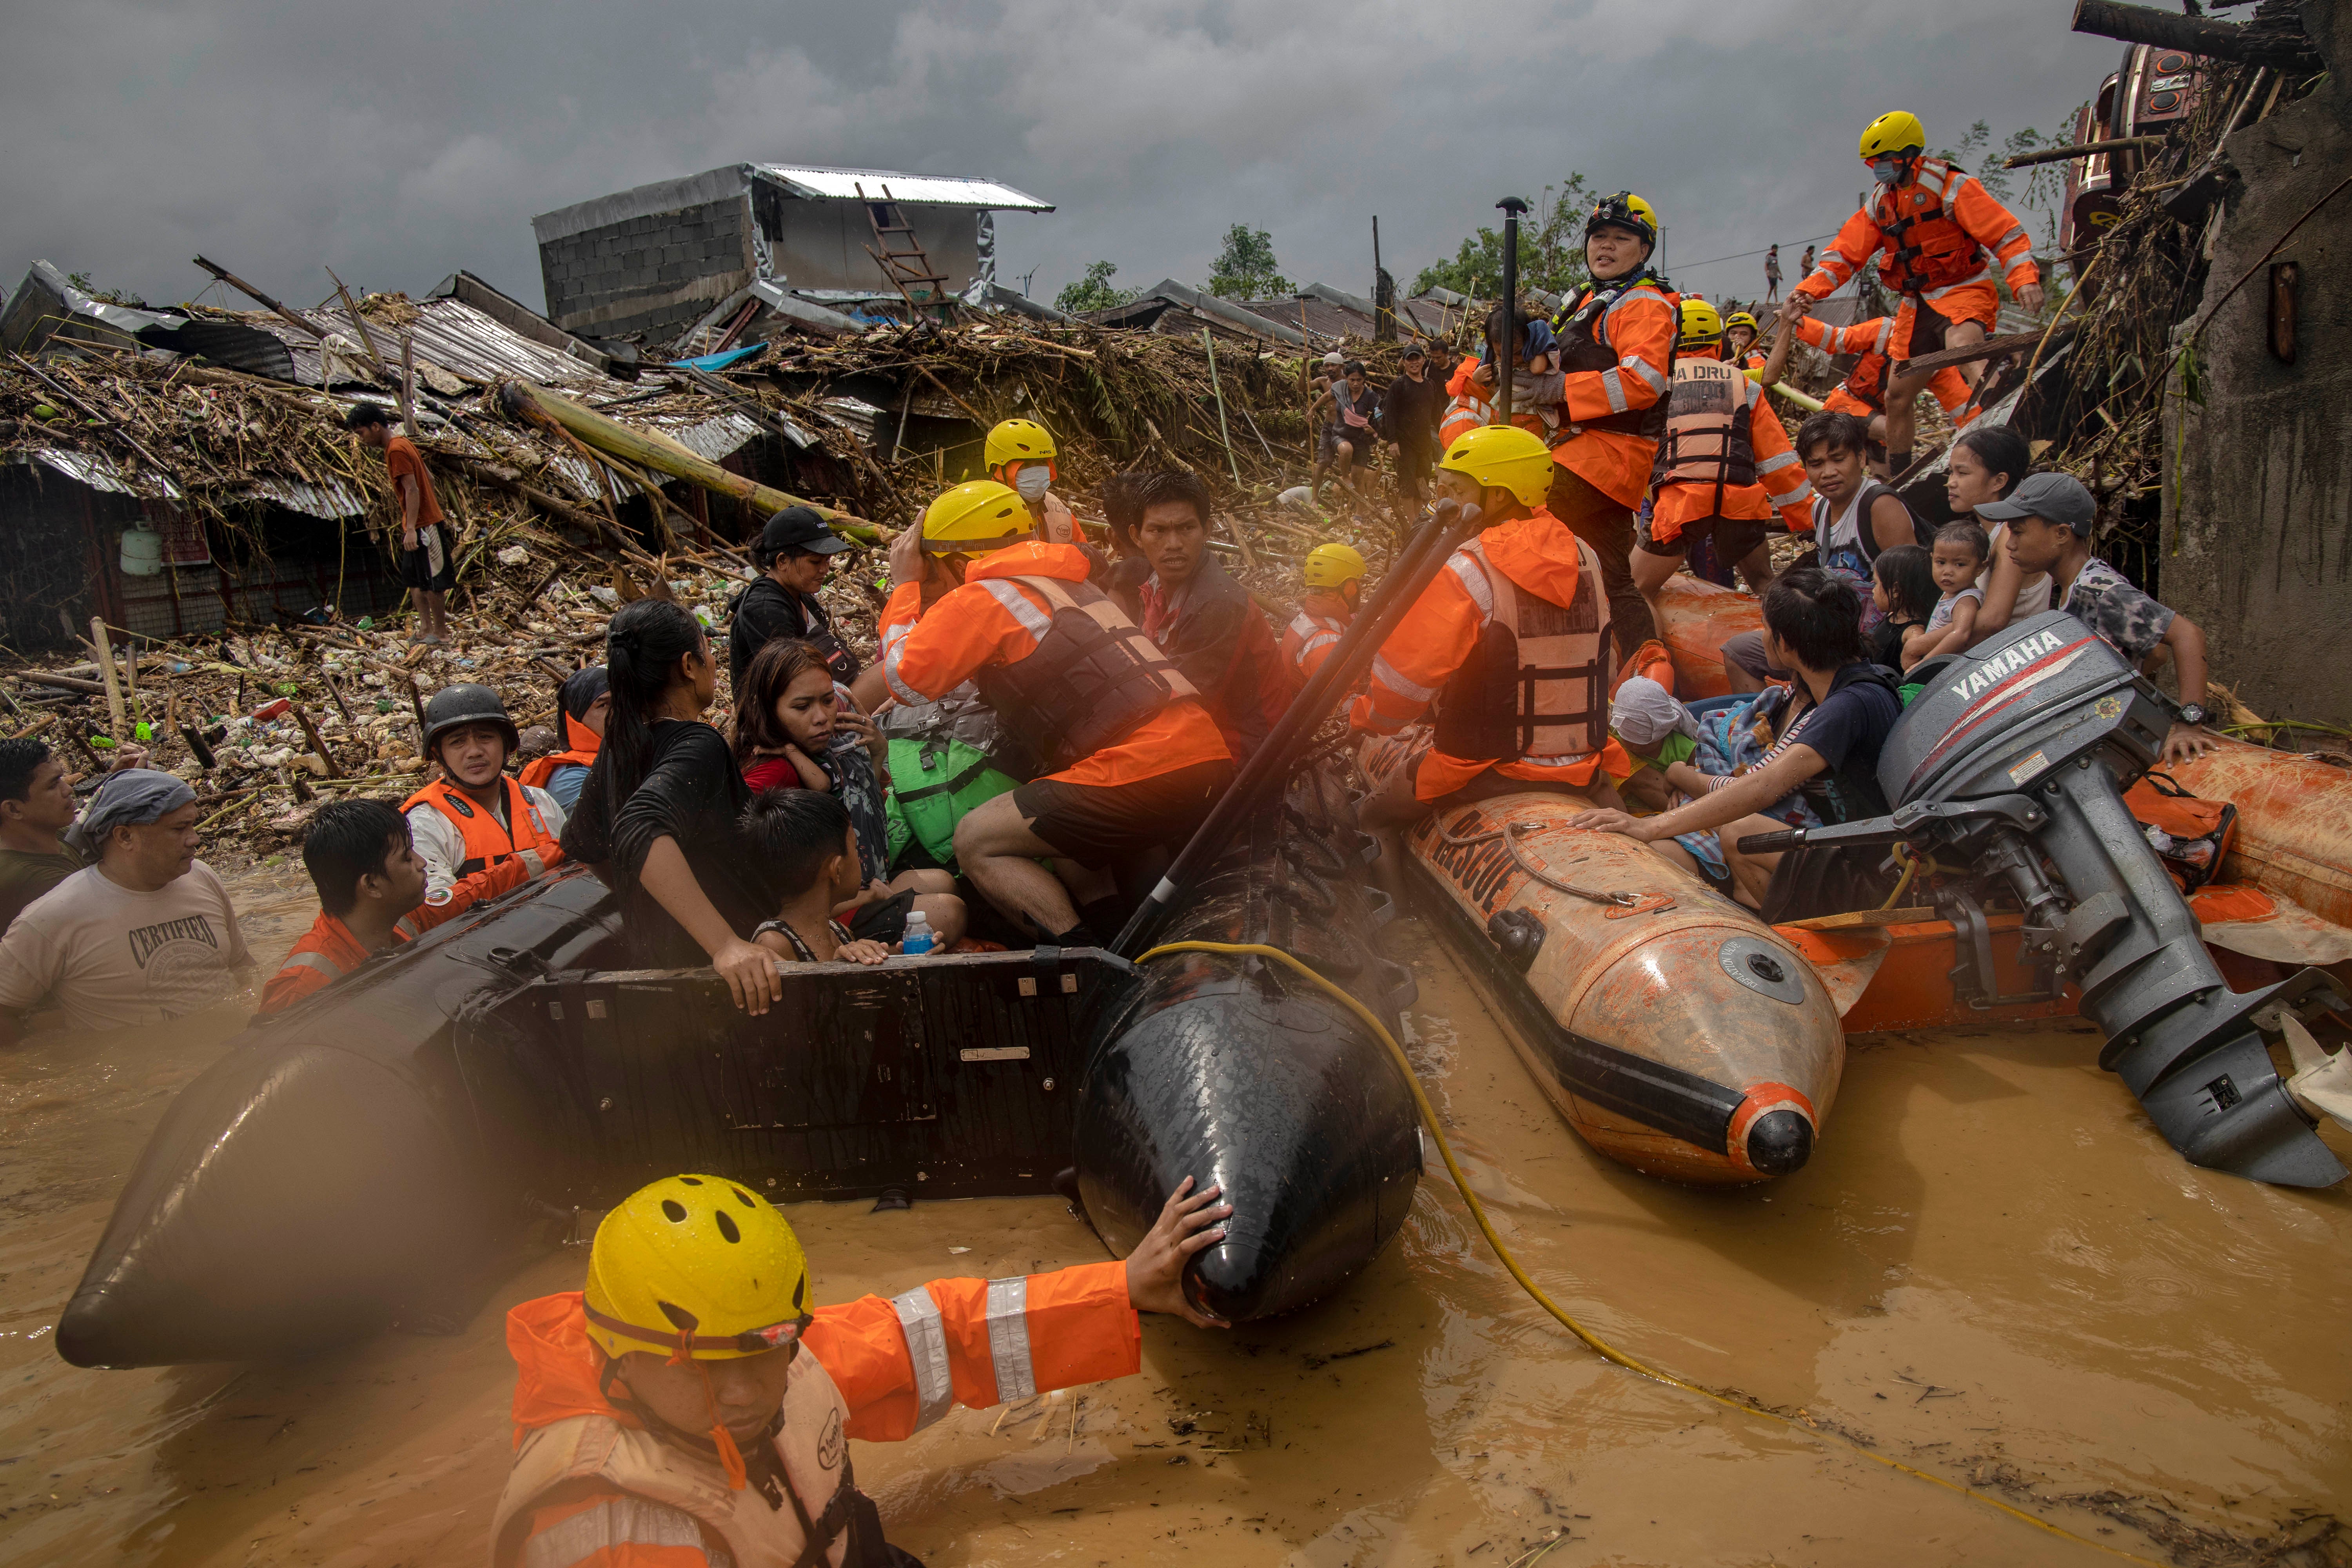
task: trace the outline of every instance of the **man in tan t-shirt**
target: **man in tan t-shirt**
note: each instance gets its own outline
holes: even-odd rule
[[[211,868],[195,859],[197,808],[190,786],[173,775],[142,768],[110,773],[66,841],[97,863],[69,876],[24,910],[0,939],[0,1047],[16,1043],[20,1016],[41,1005],[56,1005],[79,1028],[104,1029],[152,1025],[193,1013],[221,1000],[250,980],[251,959],[226,892]]]
[[[422,643],[438,645],[446,639],[446,595],[456,584],[455,541],[439,507],[425,457],[408,437],[394,435],[388,412],[374,404],[356,403],[344,421],[362,444],[384,452],[388,477],[401,521],[401,580],[415,595]]]

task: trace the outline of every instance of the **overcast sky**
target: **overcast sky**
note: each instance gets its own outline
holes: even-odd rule
[[[2067,32],[2072,0],[1570,0],[1568,4],[1291,0],[970,0],[957,4],[751,4],[745,0],[74,0],[9,7],[0,55],[0,289],[38,257],[162,303],[188,299],[210,281],[188,262],[199,252],[299,303],[330,293],[329,264],[354,287],[421,292],[462,266],[537,307],[544,300],[529,221],[533,214],[647,181],[741,161],[791,161],[998,177],[1058,205],[1054,215],[1000,216],[1001,273],[1046,300],[1094,258],[1116,262],[1120,284],[1202,279],[1228,224],[1265,226],[1289,277],[1369,290],[1370,216],[1380,215],[1383,258],[1402,283],[1493,215],[1493,201],[1581,171],[1601,191],[1631,185],[1661,210],[1672,277],[1717,296],[1759,291],[1760,261],[1695,264],[1777,240],[1790,247],[1836,228],[1865,178],[1854,140],[1875,112],[1908,106],[1944,145],[1981,117],[1999,139],[2026,124],[2054,132],[2119,58],[2123,46]]]

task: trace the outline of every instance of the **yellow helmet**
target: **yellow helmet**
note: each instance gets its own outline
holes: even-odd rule
[[[730,1179],[689,1174],[664,1178],[639,1190],[605,1215],[595,1232],[584,1296],[589,1337],[614,1358],[631,1351],[681,1353],[695,1359],[733,1359],[761,1353],[793,1342],[810,1320],[809,1283],[805,1255],[790,1226],[771,1204]]]
[[[927,509],[921,525],[924,552],[938,555],[983,555],[1034,536],[1034,521],[1015,490],[997,481],[982,479],[960,484],[940,494]]]
[[[1361,579],[1367,574],[1368,565],[1362,554],[1352,546],[1333,542],[1316,546],[1304,560],[1303,572],[1304,585],[1311,589],[1338,589],[1349,581]]]
[[[1753,336],[1760,336],[1760,330],[1757,318],[1748,310],[1737,311],[1724,320],[1723,326],[1727,333],[1731,328],[1746,327]]]
[[[1720,342],[1724,334],[1725,324],[1716,306],[1702,299],[1685,296],[1680,302],[1680,325],[1677,348],[1690,348]]]
[[[1001,421],[991,429],[985,440],[984,465],[992,472],[1009,462],[1047,461],[1056,458],[1057,450],[1053,436],[1044,426],[1031,419],[1015,417]]]
[[[1521,504],[1532,508],[1540,506],[1548,495],[1554,467],[1549,450],[1538,437],[1515,426],[1486,426],[1472,429],[1455,439],[1437,466],[1441,468],[1462,473],[1483,488],[1499,488],[1509,491]]]
[[[1926,140],[1924,127],[1917,116],[1906,111],[1894,111],[1880,115],[1870,123],[1859,140],[1859,155],[1867,163],[1890,153],[1924,153]]]
[[[1652,206],[1643,198],[1629,191],[1622,191],[1601,199],[1591,211],[1584,232],[1588,238],[1595,228],[1605,226],[1624,227],[1639,234],[1645,242],[1654,247],[1658,232],[1656,216]]]

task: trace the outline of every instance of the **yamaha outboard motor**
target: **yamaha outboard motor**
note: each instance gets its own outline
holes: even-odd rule
[[[1981,895],[2007,893],[2024,910],[2024,951],[2045,965],[2047,995],[2077,983],[2082,1009],[2107,1036],[2100,1064],[2120,1075],[2172,1145],[2194,1163],[2281,1184],[2326,1187],[2347,1173],[2281,1083],[2267,1050],[2287,1013],[2305,1020],[2347,1004],[2329,975],[2314,968],[2252,994],[2231,992],[2200,940],[2200,927],[2120,795],[2157,760],[2173,718],[2170,705],[2115,651],[2069,614],[2037,615],[1965,652],[1924,662],[1907,679],[1924,685],[1883,749],[1877,777],[1895,810],[1888,817],[1745,839],[1743,847],[1909,843],[1915,851],[1969,867],[1972,875],[1937,892],[1938,911],[1957,926],[1957,989],[1980,1007],[2036,998],[1998,995]]]

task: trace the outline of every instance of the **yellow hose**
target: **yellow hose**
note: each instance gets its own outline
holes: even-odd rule
[[[1375,1035],[1402,1075],[1452,1178],[1490,1248],[1520,1287],[1556,1321],[1605,1360],[1668,1385],[1702,1396],[1724,1407],[1767,1419],[1842,1446],[1856,1455],[1891,1469],[1969,1498],[2053,1535],[2123,1559],[2160,1568],[2156,1561],[2082,1536],[1978,1490],[1873,1451],[1845,1437],[1760,1406],[1696,1384],[1643,1362],[1604,1342],[1549,1298],[1517,1262],[1491,1225],[1484,1206],[1468,1184],[1409,1060],[1392,1034],[1354,996],[1284,950],[1263,944],[1189,941],[1161,944],[1144,952],[1138,963],[1173,953],[1194,952],[1236,956],[1255,955],[1280,963],[1345,1005]]]

